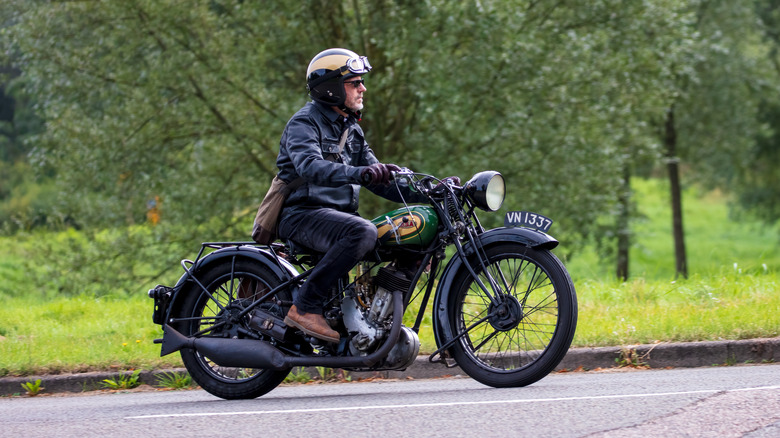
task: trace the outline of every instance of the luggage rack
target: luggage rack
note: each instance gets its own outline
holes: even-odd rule
[[[214,241],[212,242],[203,242],[195,260],[185,259],[181,260],[180,264],[188,276],[192,276],[191,268],[197,264],[202,258],[211,253],[208,249],[216,250],[233,247],[239,250],[243,247],[266,250],[275,260],[280,267],[285,261],[297,266],[312,266],[316,261],[311,254],[306,254],[296,255],[291,253],[291,248],[283,243],[279,242],[273,242],[270,244],[262,244],[252,241]],[[303,273],[304,278],[309,274]]]
[[[270,250],[275,256],[279,250],[285,247],[285,245],[281,243],[273,243],[265,245],[252,241],[217,241],[213,242],[205,242],[201,243],[201,247],[195,259],[196,260],[182,260],[182,264],[187,263],[191,265],[197,263],[205,254],[207,248],[216,250],[229,247],[235,247],[250,246],[256,248],[265,248]]]

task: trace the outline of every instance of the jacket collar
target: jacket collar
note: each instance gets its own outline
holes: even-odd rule
[[[316,109],[324,115],[329,121],[334,122],[340,119],[341,116],[332,108],[329,106],[322,104],[318,102],[312,101],[312,103]]]

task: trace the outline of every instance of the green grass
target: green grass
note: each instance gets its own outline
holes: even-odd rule
[[[767,272],[780,272],[780,252],[777,247],[780,240],[780,227],[764,225],[747,217],[734,217],[729,207],[727,198],[717,191],[702,193],[692,187],[686,191],[683,198],[683,222],[689,275],[706,277],[719,276],[737,266],[737,271],[760,274]],[[675,279],[675,268],[668,183],[664,180],[633,180],[632,187],[638,204],[639,218],[632,223],[632,247],[630,253],[630,279],[643,278],[650,280]],[[590,248],[566,263],[573,279],[604,279],[614,276],[615,267],[612,261],[605,262]]]
[[[180,359],[175,355],[159,358],[159,345],[152,344],[152,340],[161,336],[161,328],[151,323],[151,300],[140,293],[125,299],[99,299],[85,296],[56,298],[43,301],[35,294],[22,297],[6,298],[0,312],[0,333],[5,339],[0,342],[0,375],[26,375],[42,373],[81,372],[101,370],[149,369],[162,366],[181,366]]]
[[[630,280],[625,283],[614,280],[614,263],[595,263],[598,257],[592,250],[567,264],[577,289],[579,302],[579,321],[574,343],[579,346],[619,345],[665,341],[686,341],[772,337],[780,335],[780,252],[778,248],[778,228],[764,225],[744,217],[732,217],[726,198],[719,192],[700,193],[693,189],[686,191],[683,200],[685,239],[690,278],[675,278],[675,264],[669,204],[668,185],[665,180],[635,180],[632,185],[641,218],[632,225],[633,243],[630,255]]]
[[[566,262],[578,291],[579,320],[573,346],[604,346],[646,343],[772,337],[780,335],[780,252],[777,245],[779,230],[742,218],[731,218],[725,197],[717,193],[700,194],[689,190],[684,197],[686,239],[691,278],[675,280],[670,217],[667,206],[667,191],[663,182],[637,180],[634,185],[643,219],[634,224],[634,244],[631,254],[631,278],[626,284],[614,280],[614,264],[592,251],[587,251]],[[24,263],[33,243],[20,237],[0,238],[4,250],[0,259],[0,376],[105,370],[147,369],[182,366],[178,354],[159,358],[159,346],[151,342],[161,335],[160,327],[151,323],[152,301],[144,294],[153,284],[139,284],[134,294],[110,294],[97,298],[92,295],[63,296],[34,284],[29,264]],[[435,350],[430,315],[426,314],[420,335],[423,354]],[[52,285],[69,280],[68,272],[64,272]],[[414,317],[407,315],[406,324],[411,326]]]
[[[728,273],[720,276],[715,275],[704,278],[697,276],[683,281],[647,281],[639,279],[624,283],[588,280],[577,283],[579,299],[579,322],[574,344],[580,346],[603,346],[661,342],[666,341],[673,342],[771,337],[780,336],[780,295],[778,291],[778,277],[775,273],[763,275]]]

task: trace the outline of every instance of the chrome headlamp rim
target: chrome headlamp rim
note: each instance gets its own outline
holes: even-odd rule
[[[488,212],[497,211],[501,206],[505,198],[506,190],[505,182],[503,177],[498,171],[483,171],[474,175],[464,186],[465,192],[478,208]]]

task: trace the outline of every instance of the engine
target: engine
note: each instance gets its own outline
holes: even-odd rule
[[[371,278],[365,266],[358,265],[358,278],[353,287],[349,289],[341,304],[343,322],[351,336],[349,347],[352,354],[356,356],[366,355],[373,351],[388,335],[392,326],[393,308],[393,299],[392,292],[397,290],[406,291],[412,285],[409,276],[391,265],[379,269],[376,276]],[[406,327],[402,327],[398,341],[390,352],[382,365],[383,368],[403,370],[413,363],[419,351],[420,345],[417,333]]]

